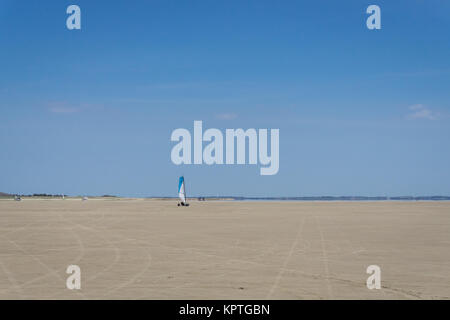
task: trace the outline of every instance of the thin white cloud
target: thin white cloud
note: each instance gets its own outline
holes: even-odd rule
[[[217,119],[224,120],[232,120],[237,118],[237,114],[233,113],[220,113],[222,114],[217,114],[216,117]]]
[[[53,113],[74,113],[80,111],[80,108],[69,104],[70,103],[65,102],[53,101],[55,102],[51,102],[47,103],[47,110]]]
[[[48,109],[50,110],[48,111],[55,113],[74,113],[79,111],[79,109],[78,108],[68,107],[52,107]]]
[[[416,119],[420,119],[435,120],[438,118],[439,114],[433,111],[421,104],[417,104],[409,107],[409,108],[411,112],[405,117],[410,120]]]
[[[56,101],[54,102],[50,102],[46,104],[46,107],[48,111],[53,113],[68,114],[87,111],[92,111],[101,110],[104,108],[103,104],[97,103],[77,103],[75,104],[67,102],[60,102]]]

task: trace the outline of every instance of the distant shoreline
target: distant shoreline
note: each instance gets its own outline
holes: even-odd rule
[[[189,200],[196,200],[200,197],[206,201],[211,200],[220,200],[243,201],[450,201],[450,196],[407,196],[387,197],[377,196],[373,197],[365,196],[319,196],[297,197],[248,197],[226,196],[203,196],[199,197],[188,197]],[[176,197],[146,197],[149,199],[159,199],[164,200],[179,199]]]
[[[193,197],[188,197],[188,201],[268,201],[323,201],[327,202],[338,201],[360,202],[369,201],[450,201],[450,196],[399,196],[395,197],[379,196],[372,197],[366,196],[317,196],[295,197],[249,197],[227,196],[197,196]],[[81,199],[85,197],[88,199],[121,200],[133,199],[150,200],[159,200],[163,201],[172,200],[178,200],[178,197],[163,197],[159,196],[139,197],[129,197],[113,196],[109,195],[105,196],[80,196],[81,195],[74,196],[64,195],[65,199]],[[18,195],[23,199],[45,199],[49,200],[54,199],[62,199],[62,195]],[[0,199],[14,199],[15,195],[2,193]]]

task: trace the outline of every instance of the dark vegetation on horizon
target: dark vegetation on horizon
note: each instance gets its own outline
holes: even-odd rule
[[[432,200],[436,201],[443,200],[450,200],[450,196],[395,196],[391,197],[387,196],[318,196],[280,197],[254,197],[232,196],[193,196],[188,199],[206,200],[219,199],[240,201],[249,200],[262,200],[295,201],[381,201],[398,200],[409,201]],[[15,195],[23,197],[33,197],[56,198],[61,198],[63,194],[55,194],[37,193],[29,195],[19,194],[11,194],[0,192],[0,198],[14,198]],[[178,197],[150,196],[146,198],[171,199],[175,199]],[[120,198],[120,196],[110,195],[102,195],[101,197],[109,197]],[[64,195],[64,197],[68,197],[68,195]],[[81,198],[81,195],[76,196]]]
[[[0,198],[13,198],[14,196],[27,197],[31,197],[50,198],[56,198],[69,197],[71,197],[65,194],[48,194],[44,193],[24,194],[11,194],[0,192]],[[104,195],[100,196],[94,196],[97,197],[116,197],[118,196],[110,195]],[[79,196],[74,196],[77,197],[84,197],[81,195],[77,195]]]

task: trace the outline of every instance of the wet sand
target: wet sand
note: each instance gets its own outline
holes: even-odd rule
[[[425,299],[450,298],[450,202],[234,202],[228,201],[192,202],[190,207],[177,207],[175,201],[139,200],[36,200],[26,199],[20,202],[0,199],[0,299]],[[66,267],[74,264],[81,268],[81,290],[67,290],[66,285]],[[377,264],[381,269],[381,290],[369,290],[366,286],[366,267]]]

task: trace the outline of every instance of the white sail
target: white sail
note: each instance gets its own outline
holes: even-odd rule
[[[183,176],[179,178],[179,182],[178,193],[180,200],[182,203],[186,203],[186,196],[185,187],[184,178]]]

